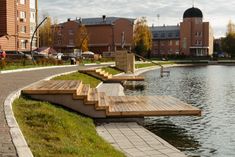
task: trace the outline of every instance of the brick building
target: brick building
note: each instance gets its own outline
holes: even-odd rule
[[[38,3],[32,3],[32,1],[38,1],[36,0],[0,0],[1,3],[0,8],[0,46],[3,50],[8,51],[28,51],[30,47],[30,25],[33,24],[35,25],[37,18],[31,19],[31,13],[30,9],[32,6],[35,10],[36,13],[36,4]],[[31,5],[29,4],[35,4],[35,8]]]
[[[179,54],[180,47],[179,40],[180,33],[180,29],[179,25],[175,26],[168,26],[156,27],[152,27],[151,30],[153,33],[153,40],[152,55],[155,56],[164,55]]]
[[[81,25],[85,25],[88,34],[89,42],[89,50],[94,51],[92,52],[98,53],[114,51],[114,52],[121,49],[122,41],[124,41],[125,49],[131,49],[132,44],[133,36],[134,23],[135,19],[124,18],[112,17],[108,17],[104,16],[99,18],[88,18],[72,20],[68,19],[68,21],[64,23],[59,24],[56,28],[52,27],[53,30],[56,30],[54,34],[54,43],[53,47],[58,50],[60,50],[63,52],[71,52],[79,46],[76,43],[77,38],[80,38],[76,35]]]
[[[151,28],[153,36],[153,49],[152,54],[153,56],[162,55],[167,55],[172,54],[176,55],[197,56],[208,56],[213,54],[213,32],[211,27],[210,26],[209,22],[203,22],[203,14],[200,9],[192,7],[192,8],[187,9],[184,13],[183,17],[183,21],[179,25],[173,26],[153,27]]]

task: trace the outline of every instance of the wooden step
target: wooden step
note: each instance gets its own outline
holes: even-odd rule
[[[80,81],[74,81],[68,80],[70,81],[62,80],[50,80],[48,81],[42,81],[31,86],[22,90],[23,93],[26,94],[75,94],[77,90],[82,84],[82,82]]]
[[[108,96],[105,96],[107,95],[103,92],[99,92],[99,99],[98,100],[99,102],[96,107],[97,110],[104,110],[104,109],[108,110],[109,106],[109,101]]]
[[[100,75],[104,75],[106,72],[103,70],[102,70],[98,72]]]
[[[95,72],[98,73],[102,71],[102,69],[96,69]]]
[[[77,99],[87,99],[88,95],[90,91],[90,85],[88,84],[83,84],[81,89],[74,98]]]
[[[99,100],[98,100],[99,98],[98,94],[99,96],[99,94],[97,89],[95,88],[90,88],[89,95],[88,93],[87,101],[84,102],[87,104],[92,104],[97,105]]]

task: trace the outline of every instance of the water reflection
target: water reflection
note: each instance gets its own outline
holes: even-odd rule
[[[170,95],[202,109],[203,113],[202,117],[176,117],[150,118],[146,119],[144,126],[189,155],[194,156],[233,157],[235,156],[235,80],[234,82],[235,74],[235,67],[231,66],[208,66],[206,67],[196,67],[174,68],[170,69],[171,73],[170,77],[159,78],[159,70],[145,73],[146,81],[145,81],[143,90],[134,90],[126,89],[125,92],[128,95]]]

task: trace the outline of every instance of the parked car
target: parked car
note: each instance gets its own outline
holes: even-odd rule
[[[7,58],[14,59],[22,59],[23,58],[28,59],[32,59],[31,55],[25,53],[20,51],[8,51],[6,52]]]
[[[94,53],[90,51],[85,51],[87,52],[82,52],[82,57],[85,58],[94,58],[95,53]]]

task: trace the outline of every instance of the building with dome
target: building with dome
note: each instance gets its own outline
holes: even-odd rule
[[[209,56],[213,54],[213,32],[210,26],[209,22],[203,22],[203,14],[201,10],[197,8],[193,7],[186,10],[183,15],[183,20],[180,25],[170,26],[159,26],[151,28],[153,36],[153,45],[152,54],[153,56],[170,55],[175,55],[198,56]]]

